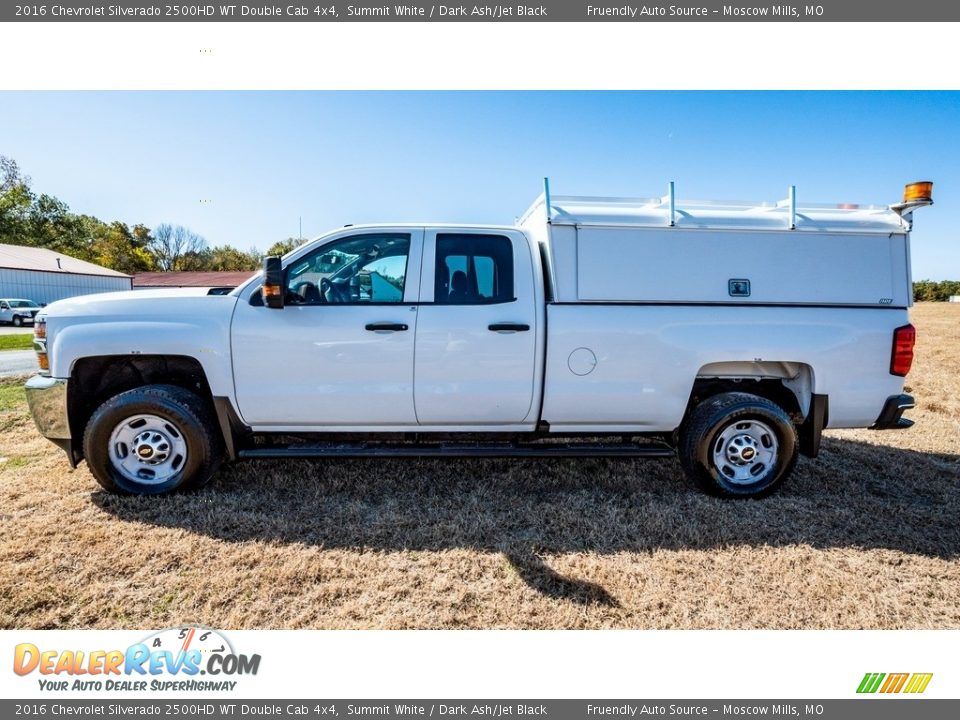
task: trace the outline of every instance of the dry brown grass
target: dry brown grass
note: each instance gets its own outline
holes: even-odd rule
[[[913,315],[920,334],[910,385],[919,402],[915,428],[902,433],[830,432],[819,460],[802,462],[781,493],[760,502],[725,502],[704,496],[686,486],[676,461],[298,461],[249,463],[229,468],[201,493],[163,498],[120,498],[102,493],[85,468],[71,472],[61,452],[35,434],[18,389],[0,387],[0,626],[42,628],[153,628],[188,622],[223,628],[958,628],[960,618],[960,305],[919,305]]]

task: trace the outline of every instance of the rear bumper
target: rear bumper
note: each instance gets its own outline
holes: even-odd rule
[[[881,412],[871,429],[881,430],[890,429],[905,429],[911,427],[914,423],[912,420],[902,417],[903,412],[916,406],[913,396],[902,394],[900,395],[892,396],[887,399]]]

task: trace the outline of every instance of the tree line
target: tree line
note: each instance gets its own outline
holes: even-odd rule
[[[952,296],[960,296],[960,281],[939,281],[922,280],[913,283],[914,301],[946,301]]]
[[[73,213],[65,202],[51,195],[34,191],[29,176],[24,174],[14,159],[0,154],[0,243],[45,248],[127,274],[148,271],[254,271],[261,266],[264,255],[284,254],[303,241],[291,238],[275,243],[264,253],[253,247],[246,252],[227,245],[210,246],[202,236],[181,225],[163,223],[152,229],[142,224],[129,225],[119,221],[104,221],[89,215]]]

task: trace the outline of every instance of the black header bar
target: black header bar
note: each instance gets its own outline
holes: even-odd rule
[[[960,20],[960,4],[933,0],[816,0],[812,3],[774,4],[745,0],[730,2],[706,0],[660,4],[574,0],[544,0],[521,3],[392,3],[356,0],[346,3],[333,0],[290,3],[286,2],[197,2],[163,3],[144,0],[61,0],[55,1],[0,3],[0,21],[6,22],[315,22],[721,22],[952,22]]]

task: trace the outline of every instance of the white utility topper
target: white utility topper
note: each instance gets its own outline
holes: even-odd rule
[[[194,487],[208,480],[223,460],[260,457],[349,456],[678,456],[687,475],[700,487],[722,496],[755,497],[771,492],[789,473],[800,453],[815,458],[824,427],[904,428],[912,424],[901,415],[914,401],[902,392],[913,354],[909,237],[914,209],[932,203],[932,182],[908,184],[903,201],[890,206],[798,205],[794,188],[782,203],[744,204],[675,201],[672,182],[665,197],[652,199],[552,197],[546,182],[543,193],[514,226],[408,224],[343,227],[265,264],[265,270],[227,296],[198,297],[168,292],[112,293],[55,302],[37,317],[36,342],[42,372],[27,383],[28,400],[41,432],[65,449],[73,464],[85,458],[95,477],[109,490],[147,494]]]

